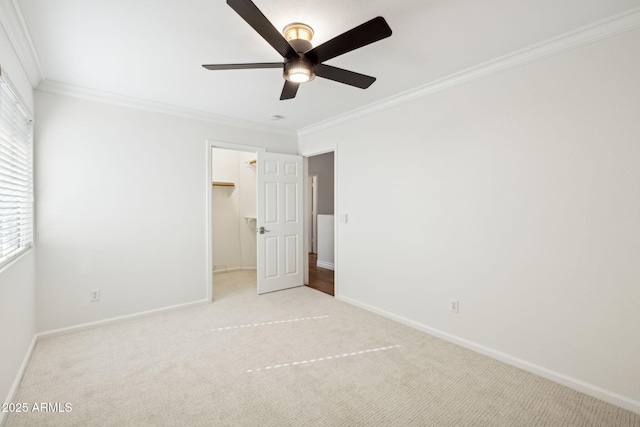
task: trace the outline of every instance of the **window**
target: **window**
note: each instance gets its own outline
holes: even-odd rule
[[[33,173],[32,144],[33,123],[28,113],[22,106],[5,76],[4,70],[0,69],[0,269],[12,260],[32,247],[33,237]]]

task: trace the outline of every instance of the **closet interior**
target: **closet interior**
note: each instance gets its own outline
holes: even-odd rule
[[[256,226],[256,153],[246,152],[216,148],[212,148],[212,154],[212,243],[213,269],[215,273],[237,270],[255,270],[257,265]]]

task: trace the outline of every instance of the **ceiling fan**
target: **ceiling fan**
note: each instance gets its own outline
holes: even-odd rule
[[[368,88],[376,79],[373,77],[324,64],[325,61],[388,37],[393,33],[384,18],[377,17],[346,32],[316,47],[312,47],[313,30],[310,26],[300,23],[293,23],[286,26],[281,35],[251,0],[227,0],[227,4],[247,22],[256,31],[284,58],[284,62],[233,64],[220,64],[202,65],[209,70],[253,69],[264,68],[283,68],[285,81],[280,100],[293,99],[296,95],[300,84],[313,80],[316,76],[364,89]]]

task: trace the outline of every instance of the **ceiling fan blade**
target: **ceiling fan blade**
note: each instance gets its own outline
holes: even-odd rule
[[[377,17],[348,31],[312,49],[304,54],[309,59],[314,63],[317,64],[351,51],[391,36],[392,31],[383,17]]]
[[[365,89],[375,82],[376,78],[351,71],[323,64],[319,64],[314,67],[316,76],[321,77],[363,89]]]
[[[280,100],[284,100],[291,99],[295,98],[296,95],[299,87],[299,83],[296,83],[285,80],[285,82],[281,95]]]
[[[260,11],[251,0],[227,0],[227,4],[237,13],[256,31],[282,56],[285,58],[298,57],[298,54],[291,46],[282,35]]]
[[[209,64],[201,65],[205,68],[209,70],[225,70],[248,69],[274,68],[283,68],[285,64],[281,63],[246,63],[244,64]]]

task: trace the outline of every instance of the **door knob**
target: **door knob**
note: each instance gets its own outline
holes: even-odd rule
[[[262,225],[257,231],[260,233],[258,234],[265,234],[265,232],[270,232],[270,230],[266,230]]]

